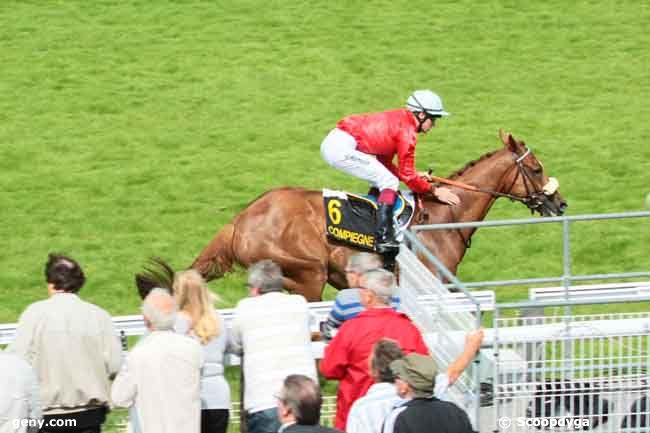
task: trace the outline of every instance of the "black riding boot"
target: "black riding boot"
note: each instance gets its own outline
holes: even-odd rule
[[[380,195],[380,191],[379,188],[375,187],[370,187],[370,188],[367,193],[368,196],[372,196],[377,197]]]
[[[395,242],[393,231],[393,220],[392,216],[393,206],[383,203],[379,203],[377,214],[377,223],[376,246],[377,253],[382,253],[393,252],[399,248],[399,243]]]

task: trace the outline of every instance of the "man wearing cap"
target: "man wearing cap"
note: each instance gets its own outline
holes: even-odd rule
[[[413,353],[392,362],[389,366],[395,377],[396,388],[399,396],[409,401],[393,410],[384,423],[383,433],[427,433],[434,431],[441,433],[469,433],[473,431],[468,415],[460,408],[453,403],[441,400],[433,396],[435,384],[435,379],[438,372],[435,362],[430,356],[425,356]]]
[[[320,371],[327,379],[336,379],[340,381],[337,394],[337,408],[335,422],[335,428],[344,431],[349,410],[354,401],[365,394],[373,383],[368,367],[368,358],[376,342],[386,337],[396,341],[404,353],[415,352],[428,355],[428,350],[419,331],[406,315],[395,311],[390,305],[390,299],[393,295],[396,287],[394,275],[382,268],[364,273],[360,288],[361,302],[365,310],[356,317],[345,322],[338,333],[325,349],[324,356],[320,363]]]
[[[398,394],[395,384],[395,376],[390,367],[392,362],[404,356],[397,343],[385,339],[376,343],[369,360],[369,368],[375,382],[370,388],[365,396],[358,399],[352,406],[348,416],[346,428],[346,433],[381,433],[385,419],[393,408],[405,402]],[[481,345],[484,335],[483,328],[466,334],[464,351],[447,367],[446,371],[440,371],[435,379],[435,385],[433,389],[434,396],[442,400],[448,400],[447,391],[461,375],[475,357]]]
[[[331,340],[344,322],[357,316],[364,308],[361,303],[361,298],[359,286],[361,278],[365,272],[383,268],[383,263],[381,257],[375,254],[364,252],[350,256],[345,271],[346,278],[349,288],[338,292],[335,299],[333,308],[330,312],[326,321],[322,323],[321,329],[323,338],[327,341]],[[391,306],[396,310],[399,306],[399,298],[396,296],[391,296]]]

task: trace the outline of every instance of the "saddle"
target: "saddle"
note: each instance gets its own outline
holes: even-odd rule
[[[330,239],[359,249],[376,252],[375,234],[377,230],[377,197],[370,195],[359,195],[342,191],[323,189],[323,195],[327,236]],[[413,217],[415,208],[415,197],[411,191],[399,191],[393,210],[393,218],[395,238],[399,243],[403,238],[403,231],[407,229]]]

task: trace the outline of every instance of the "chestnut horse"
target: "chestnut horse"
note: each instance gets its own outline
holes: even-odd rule
[[[327,282],[339,290],[347,287],[344,269],[349,256],[357,252],[354,248],[332,242],[326,237],[323,197],[321,192],[287,187],[268,191],[251,203],[228,224],[223,227],[192,264],[207,280],[218,278],[232,269],[235,263],[246,267],[262,259],[271,259],[280,265],[285,277],[285,287],[290,291],[302,294],[310,301],[318,301]],[[414,224],[426,224],[473,221],[483,220],[496,199],[504,196],[523,203],[544,216],[561,215],[566,207],[566,203],[557,191],[557,183],[546,175],[542,164],[522,142],[500,131],[504,147],[469,163],[451,176],[453,180],[481,188],[481,192],[451,187],[461,198],[461,205],[451,206],[441,204],[430,195],[421,197],[422,207],[415,210]],[[475,229],[418,232],[418,236],[422,243],[434,253],[451,272],[455,273],[465,253]]]

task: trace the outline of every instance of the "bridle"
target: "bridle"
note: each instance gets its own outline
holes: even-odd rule
[[[523,164],[523,160],[532,152],[530,148],[526,147],[526,151],[520,156],[516,157],[515,162],[515,166],[517,169],[517,173],[509,187],[507,194],[493,192],[506,197],[514,201],[518,201],[526,205],[533,213],[540,210],[549,196],[553,195],[559,187],[559,183],[556,178],[550,177],[548,182],[540,189],[536,187],[535,183],[532,178],[528,167]],[[511,194],[513,188],[520,176],[521,176],[526,192],[526,196],[519,196]]]
[[[532,212],[537,211],[542,207],[547,197],[553,195],[557,190],[559,186],[557,179],[551,177],[548,182],[540,190],[536,187],[531,175],[528,167],[523,164],[523,160],[532,153],[531,149],[526,147],[526,151],[520,156],[513,152],[514,162],[513,166],[505,175],[509,174],[511,170],[517,169],[517,173],[510,185],[506,190],[507,192],[501,192],[490,189],[478,187],[461,182],[435,176],[431,176],[435,182],[449,185],[459,187],[466,190],[488,194],[494,197],[504,197],[514,201],[520,202],[527,206]],[[511,192],[520,176],[526,190],[526,195],[520,196]]]
[[[524,165],[523,161],[528,155],[533,154],[529,147],[525,147],[525,152],[520,156],[513,152],[514,164],[506,173],[506,177],[513,169],[517,169],[517,173],[507,189],[508,192],[501,192],[486,188],[479,187],[462,182],[439,177],[428,174],[434,182],[458,187],[466,190],[488,194],[494,197],[504,197],[514,201],[520,202],[527,206],[533,214],[536,210],[541,213],[540,209],[544,204],[548,196],[554,195],[560,185],[556,178],[550,177],[548,182],[540,189],[537,188],[531,176],[529,168]],[[512,190],[521,175],[526,192],[526,195],[522,196],[512,194]],[[456,230],[466,248],[470,248],[471,244],[471,234],[466,238],[460,228]],[[453,207],[449,207],[452,216],[452,220],[458,220]],[[423,209],[420,198],[418,197],[418,207]]]

